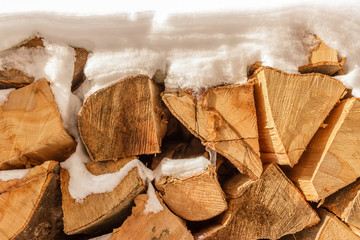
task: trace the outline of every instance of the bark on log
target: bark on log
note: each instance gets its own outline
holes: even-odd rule
[[[333,214],[323,209],[319,209],[318,212],[321,218],[321,222],[315,226],[304,230],[294,235],[294,239],[299,240],[340,240],[338,239],[345,240],[358,240],[360,239],[346,224],[342,222]]]
[[[23,179],[16,180],[12,180],[5,182],[0,180],[0,207],[1,211],[0,232],[0,239],[21,239],[25,240],[46,239],[63,239],[62,230],[63,227],[62,222],[61,197],[59,184],[59,167],[57,162],[53,161],[47,161],[41,165],[33,168],[28,173]]]
[[[247,174],[255,179],[259,178],[262,172],[262,164],[259,156],[258,133],[256,118],[256,113],[253,94],[253,84],[248,83],[244,84],[212,88],[199,97],[194,97],[191,93],[183,91],[171,92],[166,92],[162,94],[163,100],[173,114],[184,125],[197,137],[201,140],[204,146],[206,146],[228,158],[240,171]]]
[[[110,240],[137,240],[141,239],[182,240],[189,240],[193,239],[193,237],[187,228],[184,221],[175,215],[163,204],[164,210],[157,213],[144,213],[145,205],[148,198],[146,194],[143,194],[138,196],[135,200],[135,207],[133,207],[131,216],[129,216],[119,229],[115,229]]]
[[[320,207],[323,207],[335,214],[346,223],[355,227],[360,228],[360,180],[357,181],[340,190],[326,198]]]
[[[330,77],[320,74],[308,74],[304,75],[296,74],[288,74],[269,67],[262,67],[255,72],[251,81],[255,81],[255,97],[257,112],[260,142],[261,159],[266,162],[273,162],[282,165],[287,165],[294,166],[298,161],[301,155],[309,142],[333,107],[346,92],[345,86],[339,81]]]
[[[358,149],[360,148],[360,130],[359,126],[360,116],[360,100],[355,98],[351,98],[342,101],[330,114],[324,122],[324,127],[319,129],[313,138],[296,166],[288,171],[288,175],[301,190],[309,201],[317,201],[326,197],[353,182],[360,176],[360,153]]]
[[[93,194],[85,198],[81,203],[72,198],[68,190],[70,176],[67,170],[61,169],[60,174],[61,178],[62,206],[64,214],[64,230],[67,235],[77,234],[89,234],[102,233],[107,231],[111,231],[114,226],[119,226],[126,218],[130,213],[134,198],[139,194],[145,191],[145,187],[142,180],[138,174],[137,168],[133,168],[115,189],[111,192],[99,194]],[[127,163],[133,159],[129,158],[119,161],[97,162],[87,163],[86,166],[90,173],[97,175],[116,172],[122,168]]]
[[[75,55],[76,59],[74,65],[74,72],[72,82],[71,91],[74,92],[79,88],[86,78],[84,71],[85,65],[87,61],[89,52],[86,49],[82,48],[77,48],[75,47],[74,49],[76,56]]]
[[[259,180],[254,181],[250,186],[244,185],[246,189],[237,198],[229,200],[229,208],[225,213],[222,220],[223,229],[217,225],[218,230],[210,232],[204,231],[201,239],[236,240],[240,239],[244,240],[249,239],[277,239],[285,235],[298,232],[307,227],[312,226],[318,223],[320,219],[316,213],[305,200],[304,198],[291,182],[275,164],[270,164],[264,167],[264,172]],[[234,188],[242,188],[233,180]],[[238,179],[238,184],[243,185],[242,179]]]
[[[311,51],[309,59],[309,64],[304,66],[299,67],[299,72],[303,74],[306,73],[320,73],[328,75],[332,75],[338,72],[342,72],[343,65],[345,64],[346,58],[342,58],[339,62],[337,50],[331,48],[324,43],[318,36],[314,35],[314,36],[318,42],[316,47]]]
[[[155,183],[156,188],[161,192],[162,198],[167,205],[177,216],[190,221],[203,221],[215,217],[227,209],[227,204],[225,196],[217,179],[217,175],[214,167],[210,165],[205,172],[186,177],[177,178],[173,177],[164,177],[157,181]]]
[[[166,130],[166,121],[161,101],[159,97],[159,90],[157,86],[148,76],[142,75],[136,75],[134,76],[126,77],[104,88],[99,90],[87,98],[79,113],[78,124],[81,138],[92,160],[97,161],[117,160],[126,157],[144,154],[160,153],[161,142]]]
[[[8,169],[29,167],[39,165],[48,160],[62,161],[66,159],[75,151],[76,143],[70,135],[65,130],[52,93],[48,82],[44,78],[25,87],[11,92],[7,100],[0,108],[0,169]]]

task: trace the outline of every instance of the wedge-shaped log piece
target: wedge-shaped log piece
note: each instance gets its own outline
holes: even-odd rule
[[[325,199],[321,206],[329,210],[336,215],[345,222],[350,225],[360,228],[360,180],[353,183],[331,195]]]
[[[79,88],[86,78],[84,71],[85,65],[87,61],[89,53],[90,52],[83,48],[74,48],[75,54],[76,59],[74,65],[74,72],[72,82],[71,91],[73,92],[77,90]]]
[[[291,239],[298,240],[340,240],[338,239],[345,240],[358,240],[360,239],[346,224],[341,221],[333,214],[323,209],[319,209],[318,212],[321,218],[321,222],[315,226],[306,229],[294,235],[292,239],[290,236],[285,239],[289,240]]]
[[[209,231],[203,231],[207,236],[202,239],[227,239],[232,240],[243,239],[277,239],[288,234],[296,233],[307,227],[317,224],[320,220],[316,213],[305,200],[301,194],[279,168],[274,164],[269,164],[264,167],[264,172],[259,180],[254,181],[249,186],[247,181],[240,177],[236,180],[232,181],[235,189],[241,189],[241,185],[245,185],[239,196],[229,201],[229,208],[223,216],[222,220],[223,228],[218,227],[218,230],[209,235]]]
[[[61,200],[59,176],[59,167],[57,162],[53,161],[47,161],[41,165],[30,169],[23,179],[19,179],[6,181],[0,181],[0,207],[1,211],[0,232],[0,239],[62,239],[58,236],[63,236],[62,229],[62,221]]]
[[[324,122],[324,127],[320,128],[313,138],[296,166],[288,171],[289,178],[292,179],[304,194],[307,200],[312,201],[317,201],[330,195],[338,190],[355,181],[360,175],[360,129],[359,125],[360,117],[360,100],[355,98],[351,98],[342,101],[330,114]]]
[[[11,88],[19,88],[27,85],[33,82],[34,81],[34,77],[26,75],[25,73],[15,68],[7,68],[0,70],[0,89]],[[37,36],[32,38],[28,39],[16,46],[1,53],[6,55],[9,52],[22,47],[27,48],[34,48],[39,47],[43,48],[44,47],[42,38]],[[0,57],[1,59],[1,55],[0,53]]]
[[[65,130],[52,93],[48,82],[43,79],[10,93],[8,99],[0,108],[0,169],[20,168],[33,166],[41,164],[49,159],[58,161],[62,161],[66,159],[75,151],[76,143],[70,135]]]
[[[247,174],[256,179],[262,174],[262,164],[259,156],[258,133],[256,118],[256,112],[253,94],[253,84],[247,82],[246,84],[218,87],[210,89],[200,96],[195,98],[192,93],[183,91],[171,92],[166,92],[162,94],[163,100],[173,114],[184,125],[197,137],[201,139],[203,145],[207,146],[217,152],[229,159],[240,171]]]
[[[227,203],[223,192],[219,183],[218,183],[216,171],[214,166],[210,165],[204,172],[185,177],[164,177],[155,182],[156,187],[160,192],[164,201],[171,210],[177,215],[184,219],[192,221],[203,221],[215,217],[227,209]],[[172,160],[181,162],[182,160]]]
[[[119,226],[131,212],[131,207],[136,196],[145,191],[145,187],[138,173],[138,169],[134,167],[112,192],[97,194],[93,194],[85,198],[81,203],[72,198],[68,190],[70,176],[67,170],[61,169],[60,173],[61,179],[62,205],[64,216],[64,230],[67,235],[78,234],[93,234],[111,231],[114,226]],[[128,163],[133,158],[127,158],[120,161],[94,162],[85,164],[91,174],[98,175],[116,172]]]
[[[282,165],[287,165],[294,166],[298,161],[301,155],[312,138],[333,107],[346,92],[345,86],[339,81],[325,75],[313,73],[304,75],[296,74],[288,74],[269,67],[262,67],[256,71],[251,80],[255,82],[255,98],[257,111],[260,143],[261,159],[266,162],[273,162]]]
[[[193,237],[188,229],[187,229],[184,221],[175,215],[163,204],[164,210],[157,213],[144,213],[145,207],[148,197],[146,194],[140,194],[135,200],[135,206],[133,207],[131,216],[129,216],[119,229],[115,229],[110,240],[136,240],[141,239],[182,240],[189,240],[193,239]]]
[[[341,72],[344,64],[347,58],[342,58],[340,62],[338,59],[338,55],[337,50],[331,48],[324,43],[318,36],[314,35],[317,41],[317,45],[310,54],[309,60],[309,64],[304,66],[299,67],[299,72],[304,73],[320,73],[328,75],[332,75],[340,71]]]
[[[147,76],[143,75],[137,75],[126,77],[104,88],[99,90],[87,98],[79,113],[78,124],[81,138],[92,160],[97,161],[115,160],[135,155],[159,153],[162,139],[166,131],[166,121],[161,101],[159,95],[159,89],[155,83]]]

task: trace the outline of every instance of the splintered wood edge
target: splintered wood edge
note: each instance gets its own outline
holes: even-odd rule
[[[138,79],[138,78],[152,81],[148,75],[140,74],[136,75],[133,75],[124,77],[117,81],[105,87],[98,90],[93,93],[88,97],[87,97],[78,113],[77,122],[79,123],[80,121],[80,117],[82,114],[84,110],[84,108],[93,97],[99,93],[103,92],[112,87],[122,82],[127,80],[131,80]],[[92,161],[96,161],[95,160],[93,153],[86,142],[87,141],[83,141],[83,135],[81,130],[82,128],[80,123],[79,125],[78,123],[78,127],[80,138],[86,149]],[[108,159],[111,160],[113,159]]]

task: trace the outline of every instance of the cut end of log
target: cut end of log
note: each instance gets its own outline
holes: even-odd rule
[[[273,162],[282,165],[287,165],[294,166],[298,161],[303,152],[313,136],[333,107],[346,92],[345,86],[339,81],[333,78],[320,74],[313,73],[304,75],[298,74],[288,74],[269,67],[260,67],[254,74],[250,81],[255,83],[255,99],[258,119],[260,150],[262,160],[266,162]]]
[[[330,76],[342,71],[343,66],[347,58],[342,58],[339,62],[337,50],[333,49],[328,46],[318,37],[314,35],[318,43],[317,47],[312,50],[310,54],[309,60],[309,64],[304,66],[299,67],[299,72],[303,74],[310,73],[320,73],[325,74]]]
[[[76,143],[70,135],[68,134],[63,126],[62,120],[48,82],[44,78],[25,87],[11,92],[7,100],[0,108],[0,169],[8,169],[29,167],[39,165],[48,160],[64,161],[75,151]]]
[[[203,221],[215,217],[227,209],[227,205],[224,194],[217,180],[216,170],[211,164],[204,172],[187,177],[178,178],[170,177],[164,177],[155,183],[157,188],[162,195],[162,198],[169,208],[177,215],[189,221]]]
[[[192,240],[194,239],[189,230],[187,229],[184,221],[175,215],[162,203],[164,210],[157,213],[144,213],[145,207],[148,197],[146,194],[140,194],[135,200],[135,207],[133,207],[131,216],[129,216],[120,228],[115,229],[112,235],[111,240],[133,239],[150,239],[173,240],[173,239],[180,240]]]
[[[305,239],[334,240],[342,239],[345,240],[358,240],[360,239],[346,224],[342,222],[333,214],[323,209],[317,209],[321,219],[321,222],[315,226],[306,229],[294,235],[294,239],[299,240]]]
[[[318,201],[330,195],[338,190],[355,181],[360,175],[360,163],[359,165],[360,154],[358,150],[360,147],[360,129],[357,127],[360,120],[360,100],[356,98],[351,98],[342,101],[330,114],[324,122],[326,128],[320,128],[312,139],[297,165],[288,171],[288,175],[299,187],[309,201]]]
[[[200,96],[196,97],[189,92],[184,91],[170,92],[166,92],[162,94],[163,100],[173,115],[192,133],[201,140],[203,145],[208,147],[228,158],[240,171],[247,174],[255,179],[259,178],[262,172],[262,164],[259,155],[258,134],[256,118],[256,113],[253,94],[253,84],[247,82],[246,84],[218,87],[210,89]]]
[[[121,80],[99,90],[87,98],[79,113],[78,120],[78,125],[81,138],[92,160],[97,161],[117,160],[126,157],[144,154],[151,154],[160,152],[161,143],[166,131],[166,120],[162,104],[159,95],[159,89],[155,83],[147,76],[143,75],[136,75],[121,79]]]
[[[145,187],[142,180],[138,174],[137,168],[133,168],[112,192],[97,194],[93,194],[85,198],[82,202],[78,202],[74,199],[71,196],[68,189],[70,178],[68,171],[62,168],[60,174],[61,178],[62,206],[64,216],[64,230],[67,235],[80,234],[88,234],[103,233],[111,230],[112,226],[119,226],[126,218],[130,213],[134,198],[145,191]],[[118,171],[129,162],[133,158],[127,158],[120,161],[94,162],[85,164],[89,172],[94,175],[106,174]]]
[[[225,227],[221,228],[210,236],[204,239],[217,239],[215,240],[226,239],[232,240],[239,239],[277,239],[288,234],[295,233],[318,223],[320,219],[316,213],[305,200],[301,194],[279,168],[274,164],[269,164],[264,167],[264,172],[259,180],[254,181],[250,183],[242,178],[233,179],[232,183],[236,189],[240,189],[242,185],[244,189],[238,198],[230,199],[229,204],[229,208],[225,213],[223,217]]]
[[[0,181],[0,187],[1,191],[0,196],[1,219],[0,224],[0,239],[57,239],[62,233],[62,225],[61,196],[59,186],[59,164],[54,161],[48,161],[39,166],[32,168],[24,178],[19,180],[11,180],[6,182]]]

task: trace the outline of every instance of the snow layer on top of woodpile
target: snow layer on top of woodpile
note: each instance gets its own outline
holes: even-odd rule
[[[9,88],[11,89],[1,89],[0,92],[0,106],[4,104],[7,100],[10,93],[16,89],[12,88]]]

